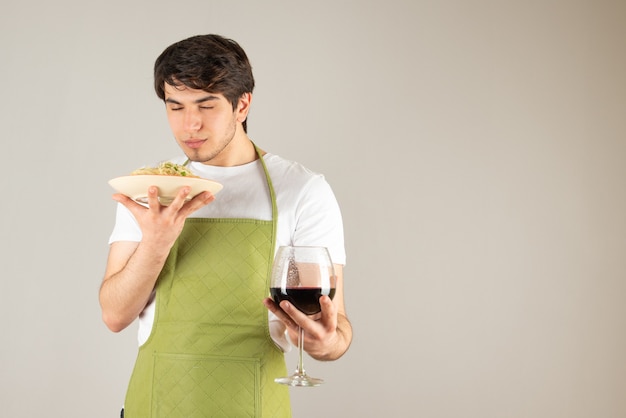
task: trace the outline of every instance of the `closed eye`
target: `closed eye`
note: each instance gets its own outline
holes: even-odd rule
[[[214,109],[215,106],[207,106],[206,104],[211,102],[215,102],[220,100],[220,98],[214,95],[209,95],[194,101],[194,103],[198,105],[199,109],[205,109],[207,110]],[[165,102],[171,111],[178,111],[184,109],[184,107],[182,103],[170,97],[166,97]]]
[[[168,98],[168,99],[165,100],[166,105],[169,110],[174,111],[182,110],[183,108],[182,104],[174,100]]]

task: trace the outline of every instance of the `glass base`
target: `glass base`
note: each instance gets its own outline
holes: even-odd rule
[[[288,377],[276,378],[275,381],[277,383],[291,386],[296,387],[313,387],[318,386],[324,383],[323,379],[311,377],[305,374],[295,374]]]

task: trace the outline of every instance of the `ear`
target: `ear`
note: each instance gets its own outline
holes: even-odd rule
[[[243,123],[246,119],[249,112],[250,107],[252,98],[252,93],[244,93],[239,99],[236,110],[237,117],[237,121]]]

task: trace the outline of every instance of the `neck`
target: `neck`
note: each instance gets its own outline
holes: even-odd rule
[[[226,167],[231,166],[237,166],[246,164],[256,160],[258,156],[254,145],[247,135],[243,134],[244,135],[236,135],[220,153],[213,158],[202,163],[207,165],[222,166]]]

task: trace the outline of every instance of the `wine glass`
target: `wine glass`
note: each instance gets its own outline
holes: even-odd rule
[[[308,315],[319,313],[321,309],[319,299],[323,295],[327,295],[332,299],[335,293],[336,279],[333,265],[328,251],[326,247],[300,246],[280,246],[273,264],[270,291],[271,296],[277,304],[284,300],[288,301],[299,310]],[[308,376],[303,367],[303,354],[304,330],[299,327],[298,342],[299,355],[297,368],[292,376],[276,378],[275,382],[292,386],[301,386],[306,387],[317,386],[323,383],[323,379],[315,378]]]

